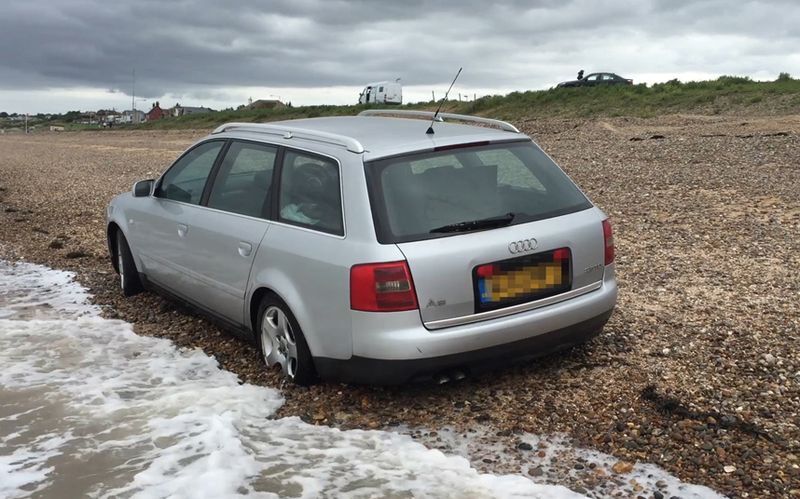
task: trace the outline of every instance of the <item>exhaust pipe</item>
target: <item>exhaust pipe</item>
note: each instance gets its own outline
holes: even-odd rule
[[[459,381],[465,379],[466,375],[464,371],[460,370],[453,370],[451,371],[441,372],[433,376],[433,378],[437,384],[444,384],[453,381]]]

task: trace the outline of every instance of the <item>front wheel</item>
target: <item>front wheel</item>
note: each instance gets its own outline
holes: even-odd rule
[[[258,327],[260,344],[264,361],[268,367],[280,366],[283,376],[296,384],[306,386],[312,384],[316,381],[316,374],[309,348],[298,323],[286,304],[275,296],[268,295],[261,302],[258,313]]]
[[[141,292],[143,287],[128,244],[122,232],[118,230],[116,236],[117,236],[116,253],[116,264],[119,275],[121,289],[125,296],[132,296]]]

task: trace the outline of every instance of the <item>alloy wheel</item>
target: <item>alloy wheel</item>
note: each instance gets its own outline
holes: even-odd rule
[[[265,310],[261,330],[261,340],[262,350],[266,363],[270,367],[280,365],[282,371],[285,376],[291,379],[295,377],[297,371],[298,357],[297,345],[290,321],[284,312],[278,306],[270,306]]]

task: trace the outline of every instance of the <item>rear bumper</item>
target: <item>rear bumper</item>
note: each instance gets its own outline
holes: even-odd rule
[[[585,341],[601,329],[615,308],[618,291],[613,264],[606,266],[601,286],[595,290],[561,302],[503,317],[433,330],[424,327],[418,310],[388,313],[352,312],[352,355],[348,358],[335,358],[320,352],[314,358],[317,371],[323,378],[373,384],[398,384],[418,378],[423,378],[452,369],[468,370],[474,372],[480,368],[508,364],[512,361],[540,356]]]
[[[414,380],[426,380],[438,374],[456,370],[468,373],[474,373],[501,366],[505,366],[545,355],[586,341],[601,331],[614,310],[610,309],[587,320],[562,328],[520,340],[477,350],[435,357],[400,360],[389,360],[355,356],[346,360],[326,358],[315,358],[316,369],[322,378],[346,382],[382,385],[400,384]]]

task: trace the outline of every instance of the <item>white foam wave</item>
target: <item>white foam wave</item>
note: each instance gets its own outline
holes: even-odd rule
[[[379,431],[343,430],[305,424],[297,418],[272,418],[283,399],[278,391],[240,383],[236,376],[220,369],[215,361],[198,350],[176,349],[169,341],[137,336],[128,323],[99,319],[96,308],[86,305],[86,291],[70,281],[70,274],[35,266],[0,264],[0,409],[0,497],[22,497],[35,494],[69,497],[225,497],[245,494],[249,497],[578,497],[563,487],[537,484],[522,476],[481,474],[465,458],[431,450],[404,435]]]
[[[663,497],[679,497],[683,499],[724,499],[724,497],[708,487],[686,483],[658,466],[648,463],[635,463],[630,471],[618,473],[612,468],[620,461],[613,456],[595,450],[577,447],[564,435],[543,436],[527,433],[516,434],[513,441],[530,444],[531,451],[519,451],[484,428],[474,428],[466,433],[460,433],[448,427],[434,432],[434,436],[427,430],[406,430],[419,437],[422,442],[449,452],[467,457],[474,463],[480,463],[484,458],[500,464],[502,469],[513,470],[524,475],[534,476],[543,483],[568,482],[581,486],[590,497],[633,497],[640,496],[651,497],[653,491],[659,491]]]
[[[99,308],[90,304],[88,300],[90,296],[84,288],[74,281],[72,273],[55,270],[42,266],[23,262],[11,263],[0,260],[0,319],[15,319],[24,320],[33,319],[72,318],[99,315]]]

